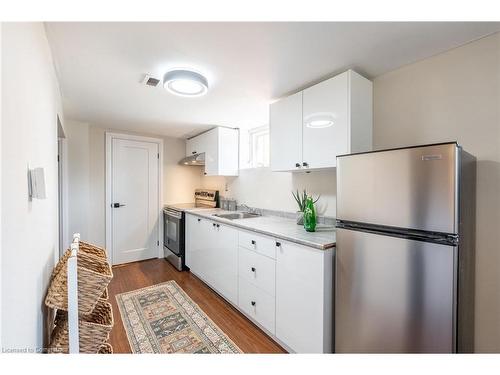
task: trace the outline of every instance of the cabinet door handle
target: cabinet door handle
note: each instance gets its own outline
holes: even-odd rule
[[[305,167],[308,167],[308,163],[307,162],[303,162],[303,164],[301,164]]]
[[[251,305],[254,306],[256,305],[256,302],[255,301],[251,301]]]
[[[219,228],[220,226],[220,224],[216,224],[216,227]]]
[[[216,225],[216,223],[212,223],[213,227],[217,226]]]
[[[255,240],[251,240],[251,244],[254,245],[256,244],[256,241]]]
[[[255,267],[251,267],[251,271],[254,272],[256,271]]]
[[[276,244],[276,247],[281,247],[281,243],[280,242],[276,242],[275,246]]]
[[[296,163],[295,166],[296,168],[300,168],[300,164],[298,163]]]
[[[201,218],[198,218],[197,221],[200,222],[201,222]]]

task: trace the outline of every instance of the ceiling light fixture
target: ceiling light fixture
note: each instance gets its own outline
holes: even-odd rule
[[[201,96],[207,93],[208,89],[208,81],[204,76],[197,72],[185,69],[176,69],[178,70],[173,70],[166,73],[163,80],[164,88],[176,95],[188,97],[194,97]]]

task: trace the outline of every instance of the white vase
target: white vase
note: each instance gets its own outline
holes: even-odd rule
[[[301,211],[297,211],[296,214],[296,221],[297,225],[303,225],[304,221],[303,212]]]

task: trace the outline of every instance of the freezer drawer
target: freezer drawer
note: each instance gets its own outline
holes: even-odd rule
[[[350,221],[446,233],[457,233],[457,206],[456,202],[457,192],[458,154],[460,150],[455,143],[443,144],[343,156],[337,159],[337,220]]]
[[[454,265],[457,248],[448,246],[343,229],[337,229],[336,270],[335,323],[335,351],[341,353],[450,353],[455,351],[455,301],[455,282]]]

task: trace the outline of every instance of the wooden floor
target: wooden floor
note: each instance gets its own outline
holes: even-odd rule
[[[109,286],[110,300],[113,307],[115,325],[110,335],[110,341],[115,353],[131,353],[131,351],[118,308],[115,295],[171,280],[176,282],[244,353],[281,353],[285,352],[279,345],[272,340],[261,330],[202,282],[188,271],[182,272],[177,271],[172,265],[163,259],[153,259],[145,261],[132,263],[113,267],[114,277]]]

